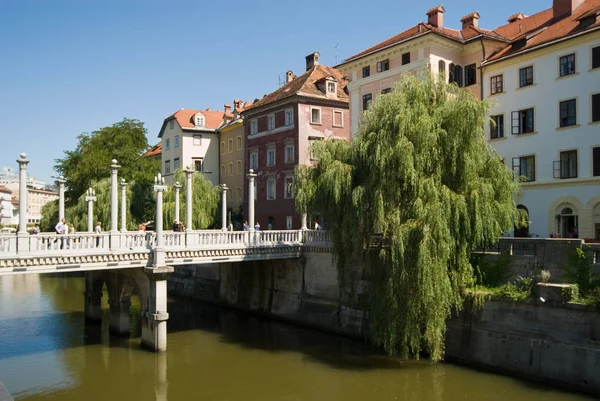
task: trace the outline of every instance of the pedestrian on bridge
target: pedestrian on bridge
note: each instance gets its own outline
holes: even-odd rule
[[[62,236],[66,234],[67,234],[67,226],[65,223],[65,218],[63,218],[55,225],[55,230],[57,234]],[[60,249],[63,249],[64,245],[64,238],[61,237],[60,242]]]
[[[95,228],[95,232],[96,234],[100,234],[102,231],[101,227],[101,223],[102,222],[98,221],[96,226]],[[96,241],[96,246],[97,248],[100,244],[100,236],[97,236]]]

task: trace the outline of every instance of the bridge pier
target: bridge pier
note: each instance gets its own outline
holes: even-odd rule
[[[102,294],[98,295],[90,292],[86,289],[84,296],[85,296],[84,307],[84,315],[86,321],[95,322],[101,322],[103,315],[101,304]],[[86,277],[86,285],[88,280]]]
[[[113,299],[109,300],[110,310],[109,332],[114,335],[121,336],[128,336],[130,333],[130,318],[129,314],[130,308],[131,303],[129,299]]]
[[[173,267],[164,266],[166,267],[158,267],[146,268],[144,271],[148,279],[148,296],[147,309],[142,312],[142,346],[153,351],[165,351],[167,347],[167,321],[169,316],[167,312],[167,276],[174,271]]]

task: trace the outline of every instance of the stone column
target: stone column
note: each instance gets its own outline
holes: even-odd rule
[[[308,230],[307,223],[307,213],[302,213],[301,218],[301,230]]]
[[[19,222],[18,233],[23,235],[27,234],[27,212],[28,200],[27,177],[27,165],[29,162],[26,158],[26,153],[20,153],[20,159],[16,160],[19,165]]]
[[[253,169],[250,169],[247,175],[249,180],[248,195],[248,217],[249,221],[248,222],[250,231],[254,231],[255,219],[255,196],[254,191],[255,193],[254,187],[255,179],[257,175],[255,174]]]
[[[84,294],[84,312],[85,320],[92,322],[101,322],[103,315],[101,303],[102,294],[96,295],[86,290]]]
[[[127,205],[126,198],[126,190],[127,184],[125,180],[121,178],[121,184],[120,182],[121,188],[121,232],[125,232],[127,231],[126,222],[126,215],[127,217],[126,208],[126,203]]]
[[[192,196],[192,191],[193,187],[192,176],[194,170],[188,167],[185,171],[186,177],[186,230],[191,232],[192,228],[192,205],[193,201]]]
[[[120,167],[117,163],[117,159],[113,159],[111,167],[111,203],[110,207],[111,213],[110,232],[118,232],[118,188],[117,190],[118,182],[118,170]]]
[[[154,351],[165,351],[167,348],[167,321],[169,316],[167,312],[167,276],[173,272],[173,267],[164,266],[160,267],[145,268],[145,272],[149,279],[148,308],[142,315],[142,346]]]
[[[115,300],[109,299],[110,312],[109,333],[119,336],[128,336],[130,333],[129,314],[130,306],[130,300]]]
[[[163,194],[167,189],[164,178],[159,172],[153,181],[155,181],[154,190],[157,194],[156,201],[156,216],[155,220],[156,234],[156,243],[157,247],[161,247],[164,245],[163,230]]]
[[[179,222],[180,220],[180,205],[179,198],[181,185],[178,181],[174,183],[175,201],[175,208],[174,213],[175,217],[175,221]]]
[[[66,181],[62,175],[61,177],[59,177],[57,181],[59,189],[59,207],[58,216],[60,222],[65,216],[65,185]]]
[[[227,194],[227,188],[226,184],[222,184],[221,187],[221,195],[222,221],[222,231],[226,231],[227,229]]]
[[[93,232],[94,230],[93,209],[93,202],[97,200],[96,195],[95,197],[95,192],[91,187],[87,190],[87,194],[85,200],[88,204],[88,232]]]

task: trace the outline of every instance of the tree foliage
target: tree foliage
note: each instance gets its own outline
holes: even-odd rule
[[[350,142],[335,140],[315,144],[313,149],[319,161],[314,167],[298,166],[296,170],[296,202],[299,212],[323,213],[332,234],[342,293],[347,295],[356,284],[354,270],[358,260],[362,261],[369,283],[365,293],[369,335],[372,341],[392,354],[418,358],[421,351],[429,352],[431,359],[437,361],[443,357],[446,320],[454,309],[461,309],[466,288],[474,283],[474,274],[468,258],[475,247],[494,243],[502,233],[511,230],[518,214],[513,197],[519,185],[498,155],[494,153],[484,138],[484,128],[488,123],[489,104],[475,99],[469,91],[435,80],[431,74],[417,77],[406,75],[396,85],[392,93],[380,97],[362,116],[358,138]],[[385,241],[373,242],[373,233],[381,234]]]
[[[160,168],[159,160],[139,157],[148,149],[148,142],[146,136],[146,130],[143,123],[137,120],[129,119],[123,119],[122,121],[89,133],[84,133],[78,136],[78,143],[76,149],[64,151],[64,158],[55,160],[55,170],[67,179],[66,198],[67,204],[74,205],[85,192],[92,182],[97,182],[110,176],[111,168],[111,160],[116,159],[120,167],[119,176],[128,181],[151,181],[154,175]]]

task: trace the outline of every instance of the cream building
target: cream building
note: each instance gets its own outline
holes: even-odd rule
[[[9,225],[13,224],[12,217],[13,219],[12,191],[6,187],[0,184],[0,225]]]
[[[60,199],[57,192],[44,190],[42,189],[28,188],[27,222],[33,224],[39,223],[42,217],[42,209],[45,204],[52,201]]]
[[[161,160],[162,164],[161,171],[168,183],[173,184],[173,173],[179,168],[190,167],[205,174],[208,179],[215,185],[219,185],[219,146],[217,128],[222,124],[224,115],[223,111],[181,109],[164,120],[159,135],[161,139]]]
[[[510,45],[483,63],[484,98],[492,100],[495,105],[491,114],[496,124],[491,124],[486,134],[490,143],[504,159],[508,167],[524,180],[522,193],[517,198],[518,206],[528,211],[530,223],[529,229],[516,230],[515,236],[537,235],[544,237],[555,234],[565,237],[600,238],[600,0],[554,0],[553,7],[528,17],[519,13],[515,22],[495,31],[512,39]]]

